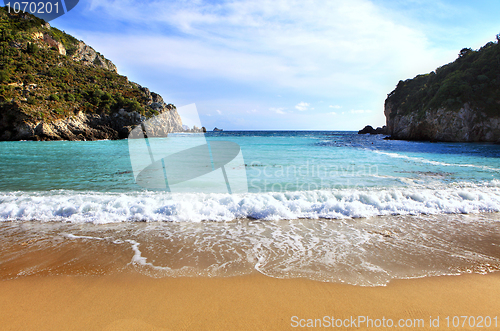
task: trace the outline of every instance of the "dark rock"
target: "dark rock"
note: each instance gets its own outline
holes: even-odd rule
[[[124,139],[128,137],[133,128],[132,126],[124,126],[118,131],[119,137],[119,139]]]
[[[375,131],[373,127],[369,125],[368,125],[363,128],[363,129],[358,131],[358,134],[365,134],[370,133],[370,134]]]
[[[377,129],[376,129],[374,134],[385,134],[383,135],[387,134],[387,127],[385,126],[381,127],[377,127]]]
[[[358,131],[358,134],[387,134],[387,131],[386,126],[381,127],[377,127],[377,129],[374,129],[372,126],[368,125],[363,128],[363,129]]]
[[[222,132],[223,130],[224,129],[219,129],[216,127],[212,130],[215,132]]]

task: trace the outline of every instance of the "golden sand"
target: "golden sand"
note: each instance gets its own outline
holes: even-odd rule
[[[413,330],[477,330],[477,327],[462,326],[462,318],[459,328],[447,328],[446,317],[450,315],[450,325],[454,316],[474,316],[477,324],[481,317],[490,316],[492,327],[479,329],[496,330],[494,317],[500,315],[500,274],[449,276],[394,281],[384,287],[363,287],[331,283],[325,283],[302,279],[274,279],[258,274],[246,276],[225,278],[167,278],[155,279],[129,272],[105,276],[36,276],[0,281],[0,330],[278,330],[301,329],[300,325],[315,322],[319,330],[319,319],[325,327],[325,320],[342,319],[350,325],[352,315],[358,327],[334,329],[367,329],[365,325],[359,325],[358,316],[365,316],[373,320],[391,319],[396,324],[401,318],[405,324],[421,319],[425,326]],[[440,328],[430,327],[430,317],[435,321],[439,315]],[[371,330],[391,329],[370,327]]]

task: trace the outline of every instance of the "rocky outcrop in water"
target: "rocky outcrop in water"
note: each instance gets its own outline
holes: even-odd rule
[[[381,127],[377,127],[375,130],[371,125],[368,125],[363,128],[363,129],[358,131],[358,134],[387,134],[387,131],[386,126]]]

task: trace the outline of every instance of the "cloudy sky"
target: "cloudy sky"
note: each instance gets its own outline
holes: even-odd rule
[[[180,106],[196,103],[203,125],[210,129],[215,126],[231,130],[357,130],[368,124],[379,126],[384,124],[383,108],[384,100],[398,82],[432,70],[455,59],[461,48],[468,47],[476,49],[495,38],[500,31],[500,1],[430,0],[316,0],[234,0],[228,1],[182,0],[178,1],[116,0],[80,0],[79,4],[70,12],[50,23],[83,40],[116,64],[120,73],[162,95],[166,102]]]

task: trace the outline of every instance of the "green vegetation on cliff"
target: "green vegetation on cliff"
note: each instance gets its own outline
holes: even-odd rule
[[[469,48],[465,48],[461,50],[457,59],[453,62],[438,68],[429,74],[419,75],[414,78],[399,82],[395,90],[390,93],[386,101],[395,111],[391,112],[390,116],[403,115],[417,111],[421,116],[428,110],[443,108],[450,110],[459,110],[466,102],[474,109],[480,110],[490,116],[500,116],[500,35],[497,35],[497,41],[488,43],[476,51]]]
[[[126,77],[115,73],[113,64],[92,49],[68,34],[48,25],[45,21],[26,13],[9,14],[4,7],[0,7],[0,119],[4,116],[13,117],[13,113],[21,115],[26,122],[49,121],[67,117],[80,111],[89,113],[112,114],[122,108],[131,111],[136,111],[147,117],[158,114],[156,110],[145,106],[148,102],[148,93],[137,84],[130,82]],[[94,57],[91,63],[81,60]],[[89,57],[89,52],[94,55]]]

